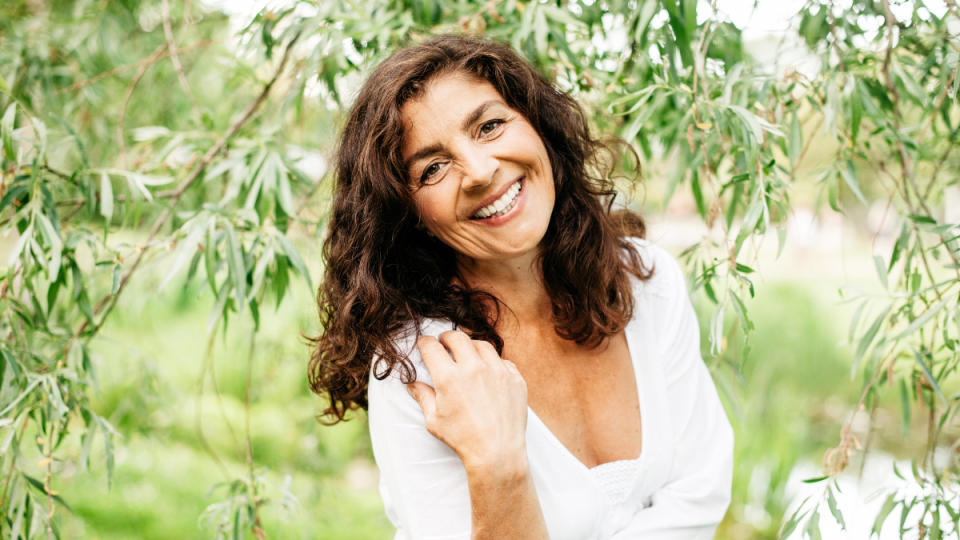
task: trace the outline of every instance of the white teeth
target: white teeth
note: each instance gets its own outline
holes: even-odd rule
[[[501,215],[512,209],[516,202],[518,194],[520,193],[522,185],[519,179],[506,193],[497,200],[477,211],[472,217],[474,219],[484,219],[496,215]]]

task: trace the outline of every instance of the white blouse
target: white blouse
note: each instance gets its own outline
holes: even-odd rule
[[[679,265],[666,251],[644,240],[635,241],[646,267],[654,267],[653,277],[646,281],[634,280],[634,314],[625,331],[637,381],[642,430],[642,452],[634,463],[588,468],[568,451],[532,410],[528,410],[527,447],[531,472],[551,540],[580,539],[706,540],[712,537],[729,504],[732,475],[733,433],[709,373],[700,356],[699,330]],[[465,470],[455,452],[426,431],[422,410],[394,372],[384,380],[368,379],[369,425],[374,455],[380,471],[380,491],[388,517],[397,529],[395,540],[470,538],[471,510]],[[413,331],[398,343],[409,352],[419,380],[432,384],[432,380],[415,347]],[[420,329],[423,335],[437,335],[451,328],[450,322],[429,320]]]

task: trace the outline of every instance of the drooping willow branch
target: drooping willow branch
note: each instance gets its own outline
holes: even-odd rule
[[[301,34],[296,34],[287,44],[280,62],[272,76],[264,85],[260,93],[247,108],[241,117],[237,119],[206,153],[171,194],[169,202],[151,228],[144,243],[144,248],[137,251],[136,256],[121,278],[116,291],[105,295],[96,305],[93,311],[94,316],[100,316],[100,321],[84,336],[88,339],[95,335],[115,305],[120,295],[125,289],[132,275],[138,268],[141,263],[150,243],[169,219],[185,191],[198,180],[205,169],[226,146],[229,141],[254,115],[266,100],[276,82],[285,70],[291,51]],[[76,339],[88,331],[90,319],[83,322],[73,334],[64,351],[64,358],[69,351]]]

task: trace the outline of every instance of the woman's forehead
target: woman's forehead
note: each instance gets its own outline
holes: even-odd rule
[[[479,119],[483,112],[493,107],[507,107],[505,100],[489,82],[469,74],[453,73],[446,75],[442,75],[428,81],[419,95],[407,101],[401,108],[401,115],[403,126],[403,153],[405,157],[416,151],[412,146],[441,143],[445,137],[468,130],[473,122]]]

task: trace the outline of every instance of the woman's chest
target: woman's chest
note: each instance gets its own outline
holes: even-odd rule
[[[580,347],[568,342],[558,343],[550,339],[530,340],[521,344],[506,343],[504,356],[516,363],[527,384],[529,406],[557,440],[578,460],[588,467],[611,461],[637,458],[642,446],[640,409],[634,368],[625,334],[621,332],[607,340],[601,347],[593,348]]]

